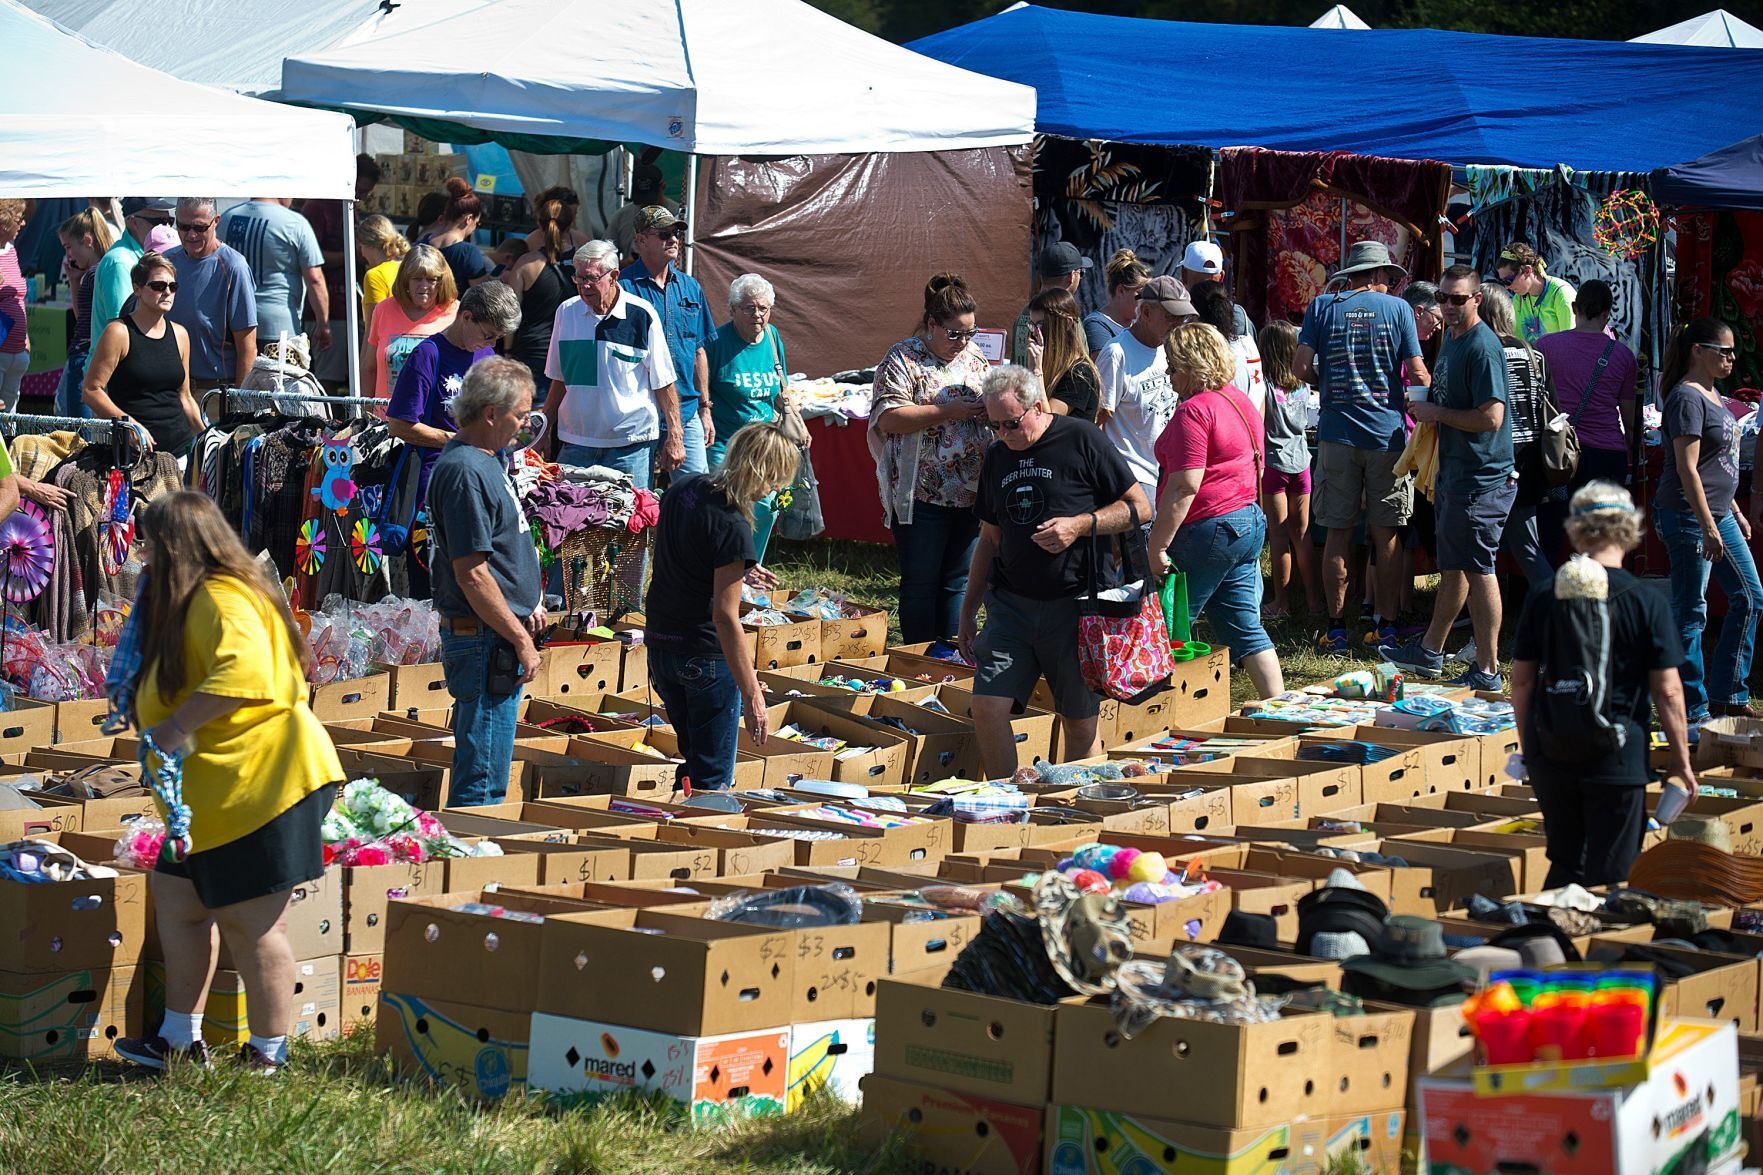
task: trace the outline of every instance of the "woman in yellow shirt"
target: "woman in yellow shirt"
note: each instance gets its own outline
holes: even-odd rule
[[[390,296],[401,260],[409,252],[410,244],[386,216],[375,214],[365,218],[357,225],[357,246],[366,264],[362,279],[362,298],[363,332],[371,325],[375,308],[379,302]]]
[[[133,685],[137,721],[159,748],[183,755],[183,801],[190,810],[189,855],[179,863],[161,855],[151,883],[166,968],[166,1014],[157,1036],[118,1040],[118,1055],[147,1067],[164,1068],[168,1060],[207,1061],[200,1023],[217,957],[216,928],[225,937],[246,990],[250,1037],[239,1058],[258,1072],[276,1072],[285,1061],[295,964],[283,921],[291,888],[323,874],[321,826],[344,774],[330,738],[309,707],[304,667],[308,649],[282,595],[251,557],[214,502],[201,492],[182,491],[157,499],[139,516],[148,572],[139,608],[140,667]]]

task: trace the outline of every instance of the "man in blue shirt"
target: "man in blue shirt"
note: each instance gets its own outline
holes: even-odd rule
[[[223,386],[241,387],[256,357],[257,322],[253,276],[243,256],[217,239],[218,214],[212,197],[183,198],[177,203],[176,224],[181,244],[165,254],[175,267],[180,290],[168,316],[185,328],[190,340],[189,364],[192,389],[199,393]]]
[[[291,337],[301,334],[303,309],[310,298],[315,320],[310,335],[315,352],[331,346],[330,309],[322,268],[323,258],[317,238],[306,219],[288,208],[286,199],[256,198],[230,209],[221,219],[220,237],[244,257],[254,277],[259,340],[264,346],[277,341],[284,331]]]
[[[1330,279],[1346,288],[1318,296],[1305,313],[1295,362],[1296,374],[1319,389],[1321,402],[1312,507],[1314,524],[1328,529],[1323,574],[1330,619],[1318,647],[1324,653],[1344,654],[1349,650],[1345,616],[1349,560],[1355,527],[1363,516],[1374,558],[1374,627],[1367,641],[1396,640],[1402,567],[1398,529],[1407,523],[1412,507],[1412,479],[1393,470],[1406,442],[1403,373],[1411,384],[1426,385],[1430,380],[1420,353],[1413,310],[1386,290],[1407,275],[1382,242],[1368,241],[1352,245],[1345,266]]]
[[[715,440],[708,390],[708,362],[704,348],[716,329],[701,284],[676,267],[687,225],[664,206],[643,207],[636,217],[635,238],[637,260],[622,270],[618,282],[623,289],[651,305],[659,316],[677,379],[681,436],[662,432],[660,467],[685,473],[707,472],[705,448]]]
[[[1498,643],[1503,613],[1494,565],[1517,489],[1505,357],[1499,338],[1480,318],[1481,279],[1472,267],[1459,265],[1446,269],[1440,283],[1440,304],[1448,330],[1440,350],[1428,399],[1409,406],[1415,420],[1437,426],[1439,454],[1435,494],[1437,558],[1441,579],[1430,627],[1422,637],[1403,645],[1385,643],[1378,653],[1418,677],[1437,679],[1443,673],[1443,642],[1467,598],[1473,627],[1477,661],[1457,683],[1479,691],[1501,692],[1503,685],[1498,663]]]

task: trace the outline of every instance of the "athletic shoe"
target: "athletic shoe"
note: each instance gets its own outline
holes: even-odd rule
[[[1400,643],[1397,626],[1393,622],[1385,621],[1374,630],[1369,630],[1362,636],[1362,642],[1374,649],[1385,644],[1395,645]]]
[[[1473,636],[1460,651],[1456,653],[1451,659],[1466,665],[1475,665],[1477,661],[1477,648]]]
[[[1740,703],[1710,703],[1710,713],[1712,717],[1729,717],[1758,718],[1763,717],[1763,712],[1757,709],[1754,702],[1747,701]]]
[[[235,1060],[238,1065],[254,1075],[263,1076],[277,1076],[285,1067],[285,1062],[274,1061],[255,1046],[247,1042],[241,1046]]]
[[[1317,652],[1326,655],[1346,656],[1349,651],[1349,643],[1345,628],[1332,628],[1319,635],[1316,642]]]
[[[1443,674],[1444,658],[1442,654],[1425,648],[1421,640],[1417,639],[1406,643],[1380,645],[1377,651],[1380,656],[1413,676],[1427,680],[1438,680]]]
[[[163,1071],[174,1065],[191,1064],[201,1068],[210,1068],[209,1053],[205,1042],[199,1038],[189,1048],[173,1049],[162,1036],[135,1038],[123,1037],[116,1040],[112,1046],[119,1057],[134,1064],[157,1071]]]
[[[1504,693],[1504,684],[1502,676],[1498,673],[1487,673],[1472,665],[1463,675],[1451,682],[1453,686],[1466,687],[1479,692]]]

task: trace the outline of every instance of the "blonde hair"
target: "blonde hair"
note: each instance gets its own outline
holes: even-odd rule
[[[109,250],[115,242],[109,223],[94,208],[88,207],[70,216],[59,225],[57,232],[59,237],[77,240],[88,235],[92,238],[95,251],[101,254]]]
[[[362,245],[378,249],[391,261],[400,261],[407,255],[412,246],[385,215],[375,214],[364,218],[357,227],[357,238]]]
[[[1565,532],[1576,551],[1585,553],[1613,545],[1625,552],[1634,550],[1641,541],[1642,516],[1627,489],[1610,481],[1592,481],[1576,491],[1570,501],[1570,513],[1565,525]]]
[[[742,515],[750,525],[753,521],[753,503],[791,484],[796,476],[800,459],[800,449],[784,433],[780,425],[773,422],[748,424],[736,431],[727,448],[722,465],[708,477],[710,481]]]
[[[1028,303],[1029,310],[1039,310],[1043,317],[1042,332],[1044,349],[1041,364],[1043,386],[1051,393],[1070,370],[1080,365],[1094,367],[1084,338],[1080,308],[1076,300],[1067,289],[1056,287],[1039,293]]]
[[[1164,344],[1168,368],[1172,381],[1178,372],[1190,376],[1197,390],[1217,389],[1233,382],[1237,369],[1236,359],[1222,333],[1209,324],[1193,322],[1178,326],[1171,331]]]
[[[1304,385],[1295,372],[1295,359],[1299,333],[1296,326],[1284,319],[1274,319],[1259,332],[1257,344],[1262,360],[1264,374],[1268,382],[1284,391],[1292,391]]]
[[[422,313],[412,300],[410,292],[410,281],[417,276],[432,278],[437,282],[434,309],[442,309],[458,300],[458,291],[450,268],[441,252],[430,245],[414,245],[401,261],[391,289],[392,296],[408,315],[416,315]]]
[[[1148,266],[1138,258],[1133,250],[1124,248],[1115,252],[1107,262],[1105,270],[1106,287],[1110,295],[1125,287],[1140,287],[1150,280],[1151,272]]]
[[[26,218],[26,201],[19,199],[0,199],[0,227],[7,227],[16,232],[20,230]]]

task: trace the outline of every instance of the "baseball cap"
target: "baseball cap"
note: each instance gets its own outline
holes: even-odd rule
[[[677,218],[673,212],[663,205],[650,205],[641,209],[637,215],[635,225],[635,232],[655,231],[686,227],[686,223],[683,219]]]
[[[1041,277],[1050,278],[1063,276],[1093,267],[1092,260],[1080,253],[1074,245],[1063,241],[1057,241],[1044,248],[1039,255],[1038,272]]]
[[[1156,302],[1168,313],[1179,316],[1191,316],[1197,314],[1187,289],[1173,276],[1163,275],[1154,278],[1138,291],[1137,300],[1143,302]]]
[[[123,215],[127,217],[147,213],[158,213],[175,214],[177,201],[175,197],[127,197],[122,200]]]
[[[1224,266],[1222,250],[1215,244],[1205,240],[1195,240],[1187,246],[1182,262],[1182,268],[1191,272],[1211,274],[1222,274]]]

